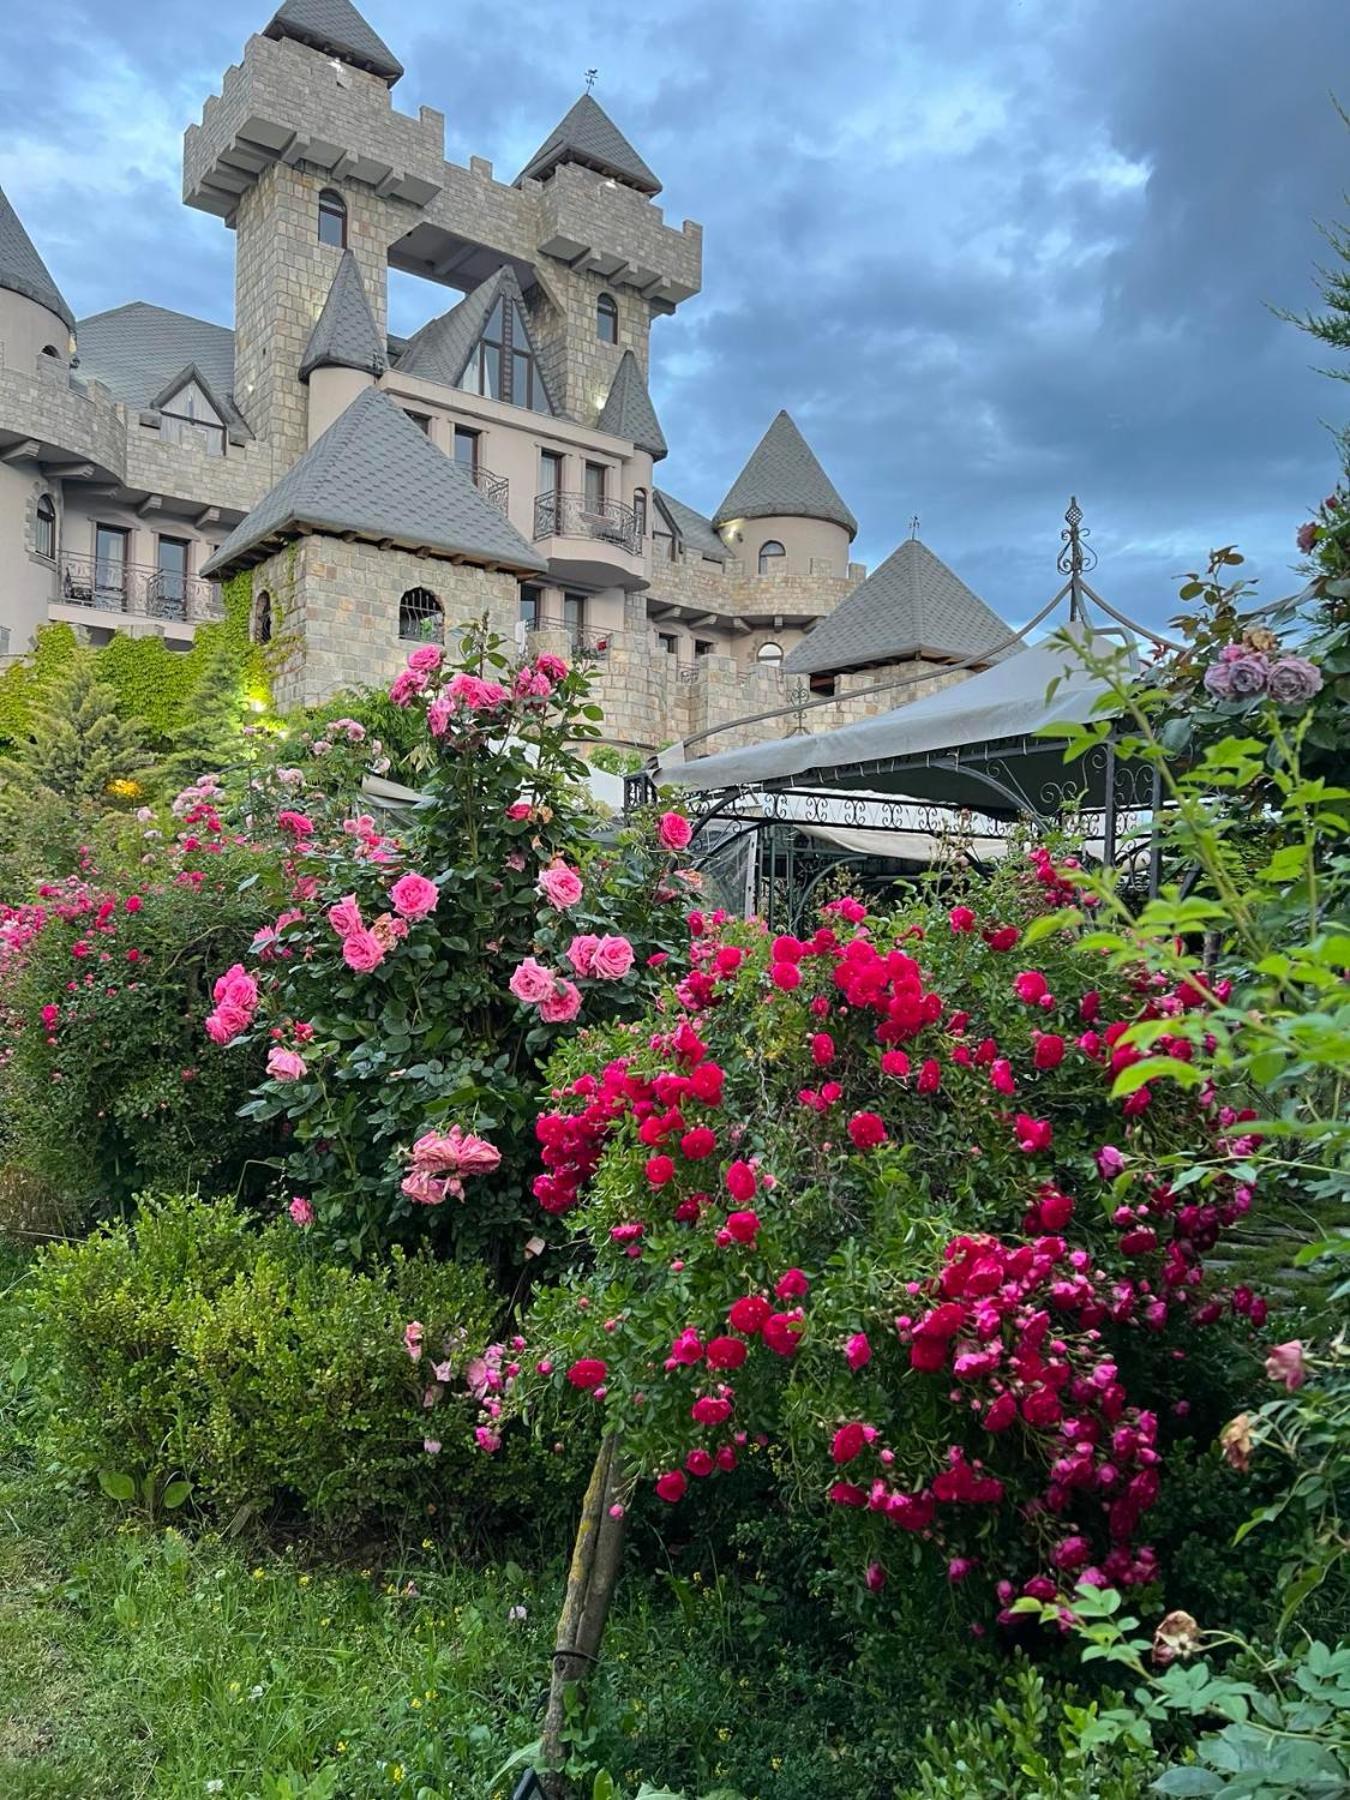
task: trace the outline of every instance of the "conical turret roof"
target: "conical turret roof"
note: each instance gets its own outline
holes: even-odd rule
[[[840,524],[852,538],[858,530],[856,518],[847,507],[787,411],[781,409],[712,518],[716,526],[735,520],[776,516],[817,518]]]
[[[518,175],[516,185],[527,179],[545,179],[561,162],[575,162],[618,179],[651,197],[662,191],[660,181],[588,91],[580,97]]]
[[[274,39],[291,38],[379,76],[392,86],[404,73],[403,67],[350,0],[284,0],[262,34]]]
[[[599,430],[626,439],[658,460],[668,455],[668,447],[654,409],[645,380],[633,351],[625,349],[597,424]]]
[[[480,493],[465,469],[435,446],[382,389],[372,387],[362,392],[233,531],[202,569],[209,576],[262,560],[281,543],[309,532],[342,534],[526,573],[542,572],[547,565],[493,504]]]
[[[75,325],[74,316],[5,194],[0,189],[0,288],[19,293],[55,314],[73,333]]]
[[[353,251],[349,248],[344,250],[324,305],[309,340],[299,371],[300,380],[307,381],[312,371],[321,367],[346,367],[379,376],[388,365]]]
[[[1000,660],[992,654],[1012,638],[1012,629],[916,537],[905,541],[789,654],[782,667],[789,674],[829,673],[918,657]]]

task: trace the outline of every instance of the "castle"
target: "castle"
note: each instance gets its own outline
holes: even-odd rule
[[[511,182],[477,156],[465,167],[445,162],[442,113],[396,111],[391,94],[403,67],[349,0],[285,0],[185,133],[183,198],[236,233],[234,330],[138,301],[77,321],[13,208],[0,192],[0,661],[27,653],[41,625],[66,620],[97,645],[116,632],[155,633],[179,649],[222,610],[220,582],[249,570],[253,637],[276,643],[276,700],[284,708],[392,677],[411,648],[481,614],[516,641],[580,654],[592,664],[607,742],[643,751],[713,732],[708,749],[786,732],[785,706],[820,701],[797,719],[821,730],[933,691],[994,656],[1010,629],[913,535],[871,575],[850,557],[858,524],[787,412],[778,413],[710,519],[656,485],[667,445],[649,393],[650,327],[701,290],[701,227],[666,222],[655,174],[587,91]],[[387,271],[391,266],[432,283],[431,317],[406,341],[387,332]]]

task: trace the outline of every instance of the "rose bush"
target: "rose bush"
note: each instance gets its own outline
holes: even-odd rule
[[[477,630],[465,637],[457,665],[435,644],[417,647],[391,688],[390,701],[423,721],[414,754],[423,801],[389,829],[364,814],[328,832],[305,811],[282,809],[276,819],[287,846],[270,871],[273,916],[239,969],[221,969],[204,1029],[261,1082],[246,1112],[285,1131],[284,1188],[312,1208],[315,1233],[342,1255],[369,1256],[396,1241],[429,1240],[444,1250],[488,1257],[504,1271],[516,1268],[539,1224],[527,1182],[538,1071],[566,1026],[585,1028],[642,1012],[697,876],[681,870],[649,819],[602,844],[576,748],[594,732],[585,676],[548,655],[523,660]]]
[[[1206,1327],[1251,1337],[1266,1320],[1266,1299],[1207,1277],[1206,1257],[1253,1204],[1252,1138],[1207,1063],[1205,1018],[1220,992],[1119,966],[1068,929],[1025,943],[1036,920],[1052,922],[1077,869],[1041,845],[978,892],[878,917],[849,899],[829,904],[811,937],[778,936],[720,915],[691,914],[688,966],[655,1015],[569,1049],[554,1066],[556,1104],[538,1120],[544,1170],[534,1188],[545,1211],[569,1213],[595,1269],[538,1302],[529,1334],[534,1375],[587,1392],[629,1460],[671,1504],[748,1458],[768,1456],[847,1541],[846,1566],[876,1592],[919,1543],[945,1558],[951,1583],[995,1592],[1003,1614],[1016,1591],[1052,1594],[1060,1571],[1115,1585],[1145,1584],[1157,1573],[1146,1530],[1171,1435],[1186,1427],[1186,1354]],[[1125,1034],[1142,1023],[1154,1028],[1154,1050],[1185,1065],[1189,1083],[1141,1081],[1122,1096],[1112,1090],[1146,1055]],[[1214,1169],[1203,1199],[1174,1184],[1169,1163],[1178,1156]]]

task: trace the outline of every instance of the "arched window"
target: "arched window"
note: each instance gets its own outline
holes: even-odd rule
[[[786,553],[782,543],[775,540],[767,540],[761,545],[758,556],[758,572],[762,575],[781,571],[777,560],[785,558]]]
[[[617,345],[618,340],[618,308],[615,299],[609,293],[603,293],[598,297],[596,312],[597,336],[601,342]]]
[[[781,645],[776,642],[769,641],[760,645],[757,654],[757,660],[760,664],[771,665],[776,665],[781,663],[783,659],[783,651]]]
[[[38,500],[36,508],[35,533],[35,551],[38,556],[54,560],[56,553],[56,511],[51,497],[44,493]]]
[[[332,189],[325,189],[320,193],[318,203],[318,241],[334,247],[345,248],[347,244],[347,206],[341,194]]]
[[[639,488],[634,490],[633,505],[635,520],[635,534],[639,544],[645,540],[647,533],[647,498],[646,489]]]
[[[444,614],[441,602],[430,590],[419,587],[405,592],[400,600],[399,613],[399,639],[423,643],[444,644]]]
[[[252,636],[254,642],[260,645],[266,645],[271,641],[273,632],[272,606],[270,594],[264,590],[257,595],[254,604],[254,610]]]
[[[49,344],[43,346],[41,355],[60,361],[60,353],[55,346]]]

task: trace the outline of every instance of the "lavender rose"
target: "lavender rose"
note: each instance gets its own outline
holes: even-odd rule
[[[1233,693],[1229,663],[1217,661],[1204,670],[1203,685],[1210,694],[1221,701],[1233,698]]]
[[[1265,692],[1270,670],[1267,658],[1258,652],[1239,656],[1229,661],[1226,666],[1233,696],[1238,699],[1253,697]]]
[[[1286,656],[1277,661],[1269,671],[1268,692],[1271,699],[1281,706],[1306,706],[1324,685],[1318,668],[1310,662],[1298,656]]]

